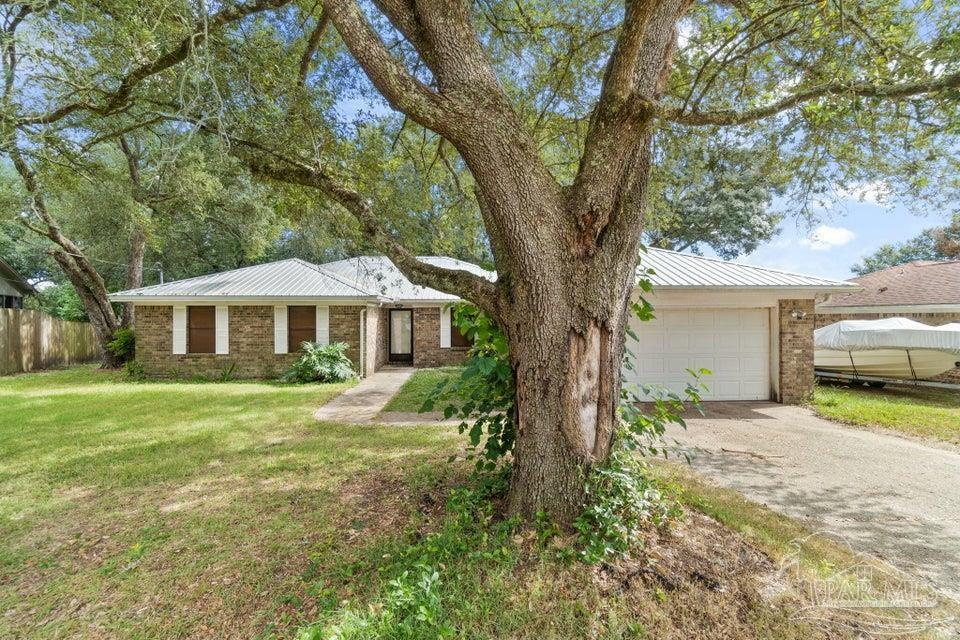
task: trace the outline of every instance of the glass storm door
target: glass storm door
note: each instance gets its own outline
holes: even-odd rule
[[[413,311],[409,309],[390,309],[389,360],[393,362],[412,362],[413,358]]]

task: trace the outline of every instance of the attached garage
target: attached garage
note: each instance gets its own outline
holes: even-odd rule
[[[706,401],[771,400],[786,402],[800,402],[811,392],[813,381],[813,320],[814,298],[821,293],[840,290],[849,291],[850,284],[812,277],[652,248],[641,260],[641,268],[652,269],[653,293],[645,296],[654,306],[655,319],[644,322],[632,317],[630,325],[638,340],[628,339],[627,347],[634,356],[634,367],[624,369],[624,383],[634,385],[647,400],[666,389],[682,395],[688,384],[695,380],[690,372],[706,368],[712,373],[701,380],[707,388],[701,395]]]
[[[627,381],[637,384],[656,384],[681,395],[691,379],[690,370],[708,369],[714,374],[705,379],[708,389],[703,396],[705,400],[769,400],[771,396],[770,373],[770,311],[764,308],[740,309],[682,307],[662,310],[653,321],[641,322],[633,317],[632,327],[640,340],[630,346],[637,360],[636,370],[628,372]]]

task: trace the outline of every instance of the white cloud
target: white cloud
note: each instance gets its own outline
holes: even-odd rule
[[[881,206],[888,200],[891,194],[890,186],[884,181],[879,180],[875,181],[862,183],[845,188],[841,188],[837,190],[838,196],[842,199],[868,203]]]
[[[800,244],[816,251],[826,251],[832,248],[845,245],[852,241],[857,236],[854,232],[848,229],[841,227],[833,227],[825,224],[821,224],[806,238],[799,240]]]

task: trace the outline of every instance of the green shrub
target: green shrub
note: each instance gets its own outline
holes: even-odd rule
[[[128,360],[124,365],[124,370],[125,374],[130,380],[141,381],[146,378],[145,370],[143,364],[136,360]]]
[[[466,459],[474,459],[477,471],[489,472],[498,468],[513,448],[515,437],[514,378],[506,338],[492,319],[475,307],[463,303],[454,308],[453,321],[457,327],[472,343],[465,365],[458,377],[442,381],[430,394],[420,412],[433,412],[436,403],[448,399],[456,399],[443,407],[444,418],[449,419],[455,416],[462,420],[458,428],[460,433],[468,433],[469,443]]]
[[[301,346],[298,358],[284,374],[282,379],[287,382],[319,382],[330,383],[347,381],[357,376],[352,363],[346,355],[346,351],[349,346],[345,343],[335,343],[327,345],[322,345],[311,342],[304,342]]]
[[[116,358],[122,362],[126,362],[134,358],[135,352],[135,334],[133,329],[129,327],[123,327],[115,331],[112,338],[107,344],[107,348]]]
[[[663,497],[655,482],[649,478],[644,460],[636,454],[634,437],[622,421],[621,428],[614,441],[611,453],[605,461],[590,468],[585,483],[588,504],[573,525],[578,533],[580,558],[588,563],[594,563],[625,555],[641,541],[640,534],[646,526],[663,524],[680,513],[678,504]]]

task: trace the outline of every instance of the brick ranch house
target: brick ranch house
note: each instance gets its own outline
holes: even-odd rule
[[[468,344],[451,324],[451,307],[459,298],[411,283],[384,257],[366,256],[318,265],[291,259],[116,293],[110,297],[117,302],[134,302],[136,309],[137,358],[149,376],[216,375],[231,366],[238,377],[270,377],[284,370],[295,359],[298,346],[303,341],[348,343],[348,355],[363,376],[391,363],[428,367],[456,364],[464,360]],[[710,369],[707,400],[774,400],[790,403],[803,401],[813,388],[813,300],[819,295],[856,289],[856,285],[652,248],[642,259],[643,268],[653,268],[654,293],[648,296],[656,308],[656,320],[632,325],[640,341],[627,341],[639,366],[624,371],[625,382],[661,385],[681,393],[691,378],[686,369]],[[466,262],[444,257],[420,257],[425,262],[495,278],[495,274]]]
[[[868,320],[895,317],[904,317],[926,324],[936,326],[960,321],[960,261],[949,261],[917,261],[895,266],[852,279],[851,283],[858,285],[861,289],[845,292],[836,292],[822,298],[816,306],[816,329],[841,320]],[[935,378],[940,381],[960,383],[960,367]]]

